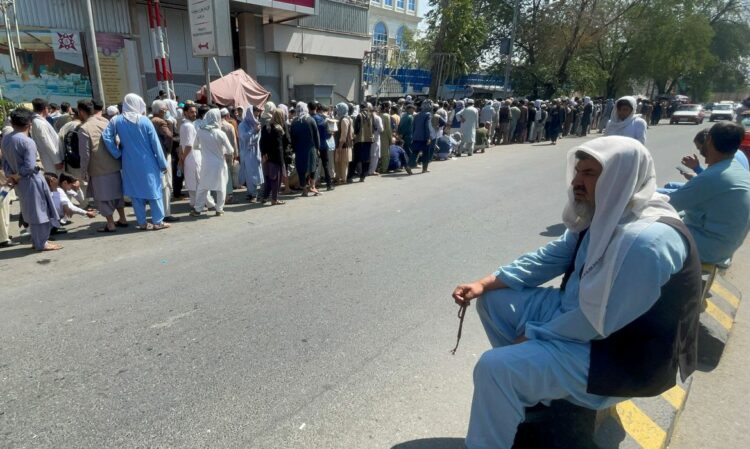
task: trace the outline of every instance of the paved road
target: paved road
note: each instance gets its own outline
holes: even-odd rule
[[[468,314],[461,348],[455,356],[447,354],[455,342],[457,308],[448,297],[456,282],[472,280],[561,233],[560,214],[565,195],[565,151],[585,139],[564,139],[559,146],[527,145],[492,149],[488,154],[433,164],[430,175],[371,177],[362,185],[345,186],[320,198],[296,199],[281,207],[230,206],[225,217],[183,221],[166,232],[97,235],[90,223],[78,218],[62,252],[32,255],[27,248],[0,251],[0,270],[5,285],[0,300],[0,442],[2,448],[399,448],[421,449],[452,446],[466,431],[472,388],[471,369],[488,345],[474,311]],[[678,179],[674,166],[685,149],[692,149],[693,126],[660,126],[649,131],[649,142],[656,159],[660,183]]]

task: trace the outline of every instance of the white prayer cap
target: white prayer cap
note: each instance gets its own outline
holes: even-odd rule
[[[107,106],[106,113],[109,117],[113,117],[119,114],[119,110],[116,105],[112,105],[108,107]]]
[[[229,112],[227,108],[221,108],[220,113],[222,117],[230,115],[229,114]]]

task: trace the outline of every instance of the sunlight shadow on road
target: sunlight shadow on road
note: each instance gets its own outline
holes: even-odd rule
[[[444,437],[442,438],[431,438],[415,440],[402,443],[395,445],[390,449],[466,449],[463,438],[450,438]]]
[[[560,224],[556,224],[548,226],[546,230],[540,233],[541,236],[554,237],[558,237],[564,234],[566,228],[563,223],[558,223]]]

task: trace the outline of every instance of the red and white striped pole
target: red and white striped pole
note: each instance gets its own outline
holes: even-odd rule
[[[174,93],[170,83],[173,77],[167,61],[168,56],[166,50],[164,42],[164,34],[162,28],[162,15],[159,0],[148,0],[147,3],[149,22],[154,59],[154,64],[156,77],[159,88],[167,93],[168,98],[174,98]]]

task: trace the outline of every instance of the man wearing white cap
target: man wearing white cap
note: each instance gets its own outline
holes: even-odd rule
[[[106,108],[106,115],[108,119],[112,119],[114,117],[119,114],[119,110],[117,106],[113,105],[111,105]]]
[[[636,140],[619,136],[596,139],[570,151],[568,158],[568,201],[562,214],[567,230],[561,238],[473,283],[460,285],[454,290],[453,299],[462,306],[478,298],[477,310],[493,348],[483,354],[473,371],[475,388],[466,443],[469,449],[510,449],[518,426],[524,419],[526,408],[560,398],[590,409],[604,409],[629,397],[657,396],[675,385],[678,367],[683,381],[694,371],[697,357],[697,337],[701,290],[700,263],[694,241],[665,196],[656,192],[654,163],[648,150]],[[564,275],[560,289],[538,287],[560,275]]]

